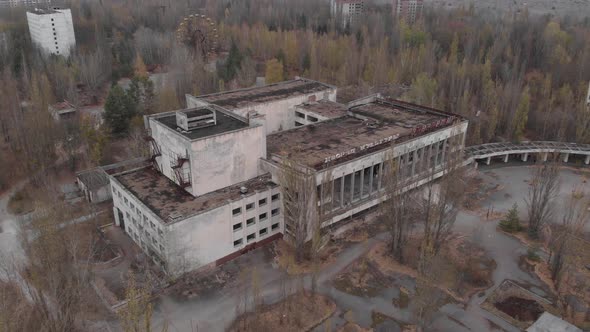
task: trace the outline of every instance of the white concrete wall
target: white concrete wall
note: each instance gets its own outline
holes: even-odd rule
[[[336,102],[337,89],[327,90],[315,93],[303,95],[281,100],[274,101],[268,103],[255,105],[233,111],[238,114],[244,116],[250,111],[255,110],[259,113],[266,116],[266,135],[279,131],[290,129],[295,127],[295,106],[301,104],[310,100],[310,97],[315,96],[316,101],[317,100],[323,99],[326,94],[327,99]]]
[[[27,12],[27,19],[32,42],[44,52],[50,54],[56,54],[68,57],[71,50],[76,44],[72,19],[71,12],[69,9],[59,9],[56,13],[40,14]]]
[[[176,223],[169,225],[165,241],[167,249],[168,272],[175,275],[202,267],[243,249],[246,245],[251,245],[283,231],[282,211],[276,216],[271,216],[272,210],[277,208],[282,209],[281,200],[271,202],[271,196],[280,192],[279,188],[254,193],[242,199]],[[242,228],[237,231],[233,231],[233,225],[242,223]],[[246,221],[250,218],[254,218],[254,224],[246,227]],[[255,234],[255,239],[248,242],[246,238],[250,234]],[[246,211],[246,204],[254,203],[252,210]],[[241,212],[234,216],[232,212],[235,208],[240,208]],[[267,199],[266,204],[261,206],[257,203],[262,199]],[[260,221],[259,216],[266,212],[266,219]],[[260,236],[260,230],[267,228],[266,234]],[[271,231],[272,225],[278,223],[279,227]],[[241,244],[234,245],[234,241],[241,239]]]
[[[259,159],[266,156],[266,138],[263,126],[255,126],[228,133],[213,136],[191,142],[190,159],[192,182],[192,193],[197,196],[253,178],[259,175]]]
[[[301,124],[302,125],[306,125],[316,123],[330,119],[321,115],[301,108],[296,107],[293,112],[294,116],[294,121]],[[308,118],[311,117],[309,116],[314,117],[318,120],[316,122],[312,121]],[[303,117],[298,116],[296,112],[300,113],[301,114],[305,116]]]
[[[115,179],[111,177],[111,183],[113,198],[113,210],[116,225],[120,226],[122,222],[119,218],[118,209],[123,213],[125,231],[143,250],[147,255],[150,249],[156,254],[155,263],[166,263],[166,270],[174,275],[193,270],[205,266],[257,242],[284,231],[282,204],[279,187],[270,188],[256,192],[248,193],[238,200],[200,214],[175,223],[166,224],[146,206],[127,190]],[[233,231],[233,224],[242,223],[242,229]],[[248,235],[255,233],[255,239],[249,242],[246,239]],[[254,217],[254,224],[246,226],[246,221]],[[232,211],[237,208],[241,208],[240,213],[234,215]],[[266,218],[259,220],[262,213],[266,213]],[[234,241],[242,239],[240,244],[234,245]],[[273,217],[272,212],[277,209],[278,214]],[[259,234],[265,228],[267,229],[266,234]],[[279,225],[273,231],[271,225]],[[262,199],[267,201],[263,204],[259,204]],[[251,208],[247,209],[248,204],[252,204]]]
[[[111,198],[111,192],[110,185],[106,185],[92,192],[92,203],[99,203],[110,200]]]
[[[189,162],[183,165],[183,173],[190,173],[191,186],[185,189],[196,197],[255,177],[261,174],[258,167],[259,159],[266,156],[266,138],[264,126],[264,117],[259,117],[248,127],[191,141],[186,137],[162,124],[154,118],[148,118],[152,138],[160,148],[161,154],[157,159],[162,174],[178,184],[172,165],[176,164],[176,156],[188,156]]]
[[[113,212],[115,216],[115,224],[120,227],[123,220],[119,220],[118,209],[123,213],[125,227],[125,231],[131,238],[135,242],[147,253],[150,248],[156,255],[151,257],[156,263],[160,264],[166,260],[167,255],[166,240],[167,226],[162,222],[160,218],[130,192],[127,190],[115,179],[111,177],[111,186],[113,202]]]
[[[248,117],[248,113],[254,111],[266,116],[266,135],[279,131],[290,129],[295,127],[295,106],[301,104],[310,100],[310,97],[315,96],[315,100],[322,100],[325,96],[328,100],[336,102],[337,88],[325,88],[327,89],[319,92],[302,95],[261,104],[256,104],[230,111],[243,117]],[[194,96],[187,95],[186,98],[188,108],[203,106],[208,104]]]
[[[151,132],[151,136],[159,147],[162,155],[156,159],[163,175],[167,177],[176,183],[178,183],[177,179],[172,167],[176,162],[176,156],[186,156],[190,152],[191,148],[190,141],[185,137],[156,120],[152,118],[148,118],[149,127]],[[192,188],[187,188],[187,191],[192,192]]]

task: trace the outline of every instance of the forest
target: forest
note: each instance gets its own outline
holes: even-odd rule
[[[339,101],[346,102],[362,95],[377,93],[461,114],[471,120],[467,145],[498,141],[551,140],[590,143],[590,116],[585,103],[590,75],[590,19],[531,15],[525,10],[514,12],[476,11],[473,6],[449,10],[427,6],[420,20],[411,24],[392,16],[389,4],[369,4],[364,19],[353,26],[339,24],[339,17],[331,17],[329,2],[305,0],[295,2],[280,0],[190,0],[179,2],[125,0],[67,1],[64,5],[72,10],[77,46],[70,58],[41,56],[31,43],[23,8],[3,8],[0,14],[0,120],[1,144],[0,189],[22,173],[47,169],[53,166],[56,160],[89,166],[113,162],[108,148],[114,141],[134,138],[141,130],[141,114],[172,110],[183,106],[185,94],[201,94],[254,85],[257,76],[265,76],[267,83],[302,76],[339,86]],[[206,58],[199,46],[181,41],[176,32],[184,17],[191,13],[206,15],[216,27],[215,47]],[[46,107],[64,99],[80,107],[106,104],[103,126],[83,118],[77,126],[58,125],[52,121]],[[133,79],[127,91],[115,85],[122,79]],[[165,78],[156,83],[146,78],[152,74],[163,74]]]

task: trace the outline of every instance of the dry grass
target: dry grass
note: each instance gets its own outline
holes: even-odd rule
[[[359,326],[358,324],[350,322],[347,322],[346,324],[336,331],[339,332],[369,332],[374,331],[371,329],[366,329]]]
[[[311,274],[315,269],[319,270],[333,262],[343,248],[342,244],[329,241],[320,251],[317,255],[315,264],[312,260],[304,260],[298,263],[295,258],[295,252],[294,247],[289,244],[282,239],[274,242],[273,246],[275,259],[276,264],[290,275]]]
[[[490,287],[493,270],[496,266],[494,261],[487,257],[485,251],[459,237],[454,237],[447,241],[445,247],[441,249],[441,254],[436,260],[436,285],[432,285],[443,291],[458,301],[463,303],[467,302],[471,295],[483,289]],[[381,272],[386,275],[401,274],[417,279],[423,279],[418,273],[416,265],[417,259],[416,255],[419,251],[417,239],[411,239],[408,244],[416,248],[407,248],[408,252],[412,253],[411,258],[406,258],[410,265],[401,264],[391,257],[387,243],[383,242],[376,245],[367,253],[367,259],[374,263]]]
[[[17,215],[22,215],[34,211],[34,201],[27,189],[23,189],[14,193],[9,199],[7,206],[8,211],[12,214]]]
[[[376,264],[365,258],[361,258],[354,263],[350,265],[347,269],[337,276],[333,282],[335,288],[346,293],[362,297],[373,297],[379,294],[380,291],[390,285],[390,281],[378,268]]]
[[[321,295],[301,292],[290,296],[281,302],[259,308],[255,312],[251,312],[244,314],[237,318],[228,330],[234,332],[273,332],[277,331],[286,332],[290,332],[309,331],[331,316],[336,311],[336,304],[328,298]]]

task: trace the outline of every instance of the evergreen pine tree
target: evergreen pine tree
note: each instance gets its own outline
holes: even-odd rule
[[[122,134],[127,132],[131,118],[136,114],[136,105],[132,96],[124,91],[120,86],[114,85],[109,92],[104,107],[105,111],[104,116],[106,122],[113,134]]]
[[[227,82],[233,79],[238,71],[241,67],[242,58],[243,58],[241,53],[234,41],[232,42],[229,54],[225,64],[225,68],[224,75],[223,79]]]
[[[500,221],[500,228],[505,231],[510,233],[517,232],[522,230],[522,226],[520,225],[520,221],[518,215],[518,207],[516,203],[514,203],[513,207],[509,210],[504,219]]]

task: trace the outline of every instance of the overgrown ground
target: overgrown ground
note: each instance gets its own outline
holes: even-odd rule
[[[463,237],[455,236],[446,242],[440,253],[433,262],[435,266],[436,279],[433,285],[446,292],[458,301],[465,302],[475,293],[491,286],[492,282],[491,278],[496,264],[483,249]],[[388,244],[384,242],[379,243],[368,253],[367,257],[381,274],[388,276],[405,275],[415,278],[419,278],[417,267],[419,247],[419,239],[414,237],[410,242],[406,251],[406,264],[401,264],[392,258]]]
[[[513,325],[523,329],[525,329],[538,319],[541,314],[546,311],[559,315],[559,312],[549,302],[511,281],[505,281],[487,298],[482,307],[509,322]]]
[[[238,317],[228,330],[236,332],[262,332],[266,331],[271,332],[277,331],[290,332],[309,331],[332,315],[336,309],[336,304],[327,297],[306,292],[300,292],[286,298],[283,301],[269,305],[259,307],[255,312],[250,312]]]

